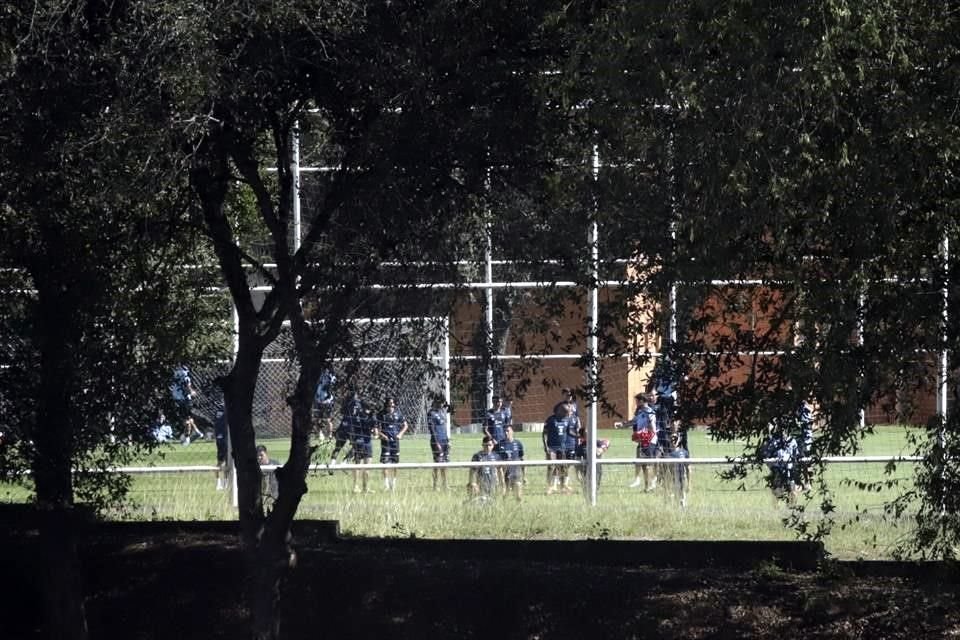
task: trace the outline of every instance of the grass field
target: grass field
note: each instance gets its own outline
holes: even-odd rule
[[[718,477],[723,465],[695,466],[692,471],[692,489],[685,509],[666,486],[648,494],[628,486],[633,477],[633,465],[605,465],[596,506],[590,506],[581,495],[546,495],[546,470],[541,467],[527,469],[524,501],[505,498],[483,505],[466,499],[467,469],[449,469],[449,490],[433,491],[430,470],[400,470],[397,491],[384,492],[379,470],[370,471],[374,494],[353,494],[353,476],[345,471],[311,473],[298,517],[339,520],[344,534],[362,536],[412,536],[434,538],[469,538],[548,539],[570,538],[739,540],[746,539],[794,539],[795,533],[782,524],[789,508],[773,499],[759,470],[741,482],[722,482]],[[826,546],[836,558],[889,558],[898,542],[910,538],[911,523],[907,518],[895,523],[883,518],[882,503],[896,496],[900,488],[866,493],[844,483],[845,478],[867,481],[896,477],[908,489],[913,473],[912,464],[901,463],[893,476],[884,476],[882,464],[830,464],[827,477],[834,492],[837,525]],[[121,519],[234,519],[229,492],[216,491],[213,472],[136,475],[127,504],[111,515]],[[170,466],[209,465],[215,461],[214,443],[202,441],[187,446],[171,445],[143,463]],[[906,428],[881,427],[865,440],[862,455],[908,455]],[[714,443],[703,430],[690,433],[690,447],[694,456],[713,458],[740,454],[738,443]],[[634,450],[627,430],[602,430],[601,436],[613,442],[604,459],[632,459]],[[403,462],[430,462],[427,438],[413,436],[402,441]],[[451,459],[466,460],[480,447],[478,434],[454,435]],[[540,433],[519,433],[530,459],[542,459]],[[23,488],[0,487],[0,501],[23,501],[27,494]],[[265,441],[272,457],[284,461],[288,445],[286,440]]]

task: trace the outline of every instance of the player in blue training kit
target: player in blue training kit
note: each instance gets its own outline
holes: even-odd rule
[[[575,429],[576,422],[572,417],[571,405],[564,403],[556,405],[554,414],[548,417],[544,425],[542,436],[546,460],[563,460],[567,458],[566,448],[569,444],[569,434],[571,429]],[[556,493],[561,487],[561,483],[564,488],[569,490],[567,467],[558,465],[547,467],[547,494]],[[571,447],[571,456],[575,447]]]
[[[445,403],[442,399],[436,398],[433,402],[431,407],[426,416],[427,426],[430,436],[430,445],[434,463],[444,463],[449,462],[450,446],[448,423],[448,414]],[[441,482],[443,490],[448,488],[446,469],[440,468],[433,468],[433,489],[437,491]]]
[[[761,447],[760,453],[763,458],[771,461],[767,463],[769,472],[767,480],[775,497],[790,500],[794,500],[797,489],[797,482],[795,464],[798,457],[798,445],[787,424],[785,419],[779,418],[773,420],[768,427],[768,438]]]
[[[377,419],[377,435],[381,442],[380,464],[399,464],[400,446],[400,441],[408,429],[407,421],[396,407],[395,399],[391,397],[386,399],[383,409]],[[396,487],[397,474],[395,469],[384,469],[383,475],[385,489],[392,492]]]
[[[515,439],[512,426],[507,426],[505,430],[505,438],[501,445],[499,454],[503,461],[524,461],[524,450],[523,443]],[[522,501],[522,489],[524,481],[524,469],[520,466],[503,467],[504,487],[504,492],[512,492],[518,501]]]
[[[798,450],[798,458],[796,473],[796,479],[802,489],[808,489],[811,485],[810,463],[802,458],[812,456],[814,436],[814,418],[812,405],[806,400],[802,400],[797,410],[796,419],[798,430],[797,442]]]
[[[497,396],[493,396],[493,408],[489,409],[485,418],[484,425],[484,433],[491,438],[494,443],[494,451],[499,451],[499,443],[505,439],[505,427],[509,424],[512,419],[512,410],[504,404],[503,400]]]
[[[348,397],[341,409],[341,419],[333,435],[334,439],[334,445],[328,465],[329,468],[337,464],[339,453],[351,439],[351,435],[355,432],[364,413],[364,406],[359,394],[355,389],[351,389]],[[348,452],[344,459],[350,459],[352,455]],[[332,468],[328,473],[333,474]]]
[[[377,427],[376,418],[368,407],[361,405],[362,409],[358,418],[350,423],[353,429],[350,436],[353,452],[353,460],[355,464],[362,465],[369,464],[372,460],[372,440]],[[353,493],[365,492],[369,493],[373,491],[369,486],[369,471],[355,469],[353,473],[354,479]]]
[[[498,479],[498,470],[494,464],[475,467],[471,467],[469,471],[468,488],[468,494],[472,497],[484,501],[491,499],[497,489]],[[482,441],[482,449],[471,457],[471,462],[487,462],[494,463],[500,461],[500,456],[493,451],[493,439],[485,435]]]
[[[336,382],[336,375],[328,369],[321,372],[315,391],[313,409],[314,422],[321,439],[331,436],[334,401],[333,389]]]
[[[650,405],[646,394],[640,393],[635,396],[636,408],[632,423],[632,439],[637,445],[636,458],[658,458],[660,454],[657,432],[657,425],[655,411]],[[656,486],[656,474],[652,474],[649,465],[639,465],[635,466],[635,480],[628,486],[635,488],[643,486],[645,491],[652,491]]]
[[[181,443],[188,446],[193,438],[201,439],[205,436],[195,423],[193,413],[193,399],[197,394],[192,383],[192,378],[189,368],[185,365],[180,365],[174,371],[170,389],[175,404],[176,412],[175,419],[182,424],[181,437]]]

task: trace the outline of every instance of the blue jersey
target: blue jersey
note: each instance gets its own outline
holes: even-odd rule
[[[437,444],[443,445],[449,443],[449,438],[447,424],[447,412],[441,408],[431,408],[427,414],[427,426],[432,440]]]
[[[489,410],[486,417],[485,426],[488,433],[495,442],[499,442],[505,439],[505,428],[509,423],[511,417],[511,413],[509,409],[504,408],[499,410]]]
[[[336,381],[336,377],[331,370],[325,370],[320,377],[316,388],[314,401],[317,406],[326,405],[330,405],[333,401],[333,386]]]
[[[559,418],[555,415],[551,415],[544,424],[544,432],[547,447],[551,449],[563,449],[564,447],[566,436],[569,427],[567,418]]]
[[[402,414],[398,410],[394,410],[393,412],[382,412],[378,418],[378,427],[381,433],[385,435],[390,442],[395,441],[403,427],[405,420]]]
[[[170,389],[173,399],[178,402],[186,401],[190,399],[190,391],[192,387],[192,382],[190,372],[187,366],[181,365],[174,370],[173,378]]]
[[[506,440],[501,443],[501,446],[499,452],[501,459],[507,461],[520,460],[524,460],[524,450],[523,443],[518,440],[510,441]]]

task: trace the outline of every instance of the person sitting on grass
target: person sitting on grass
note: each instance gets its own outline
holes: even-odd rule
[[[498,476],[497,467],[492,464],[476,467],[470,467],[467,487],[469,497],[481,501],[488,501],[494,496],[498,486]],[[488,462],[495,463],[501,459],[499,455],[493,451],[494,443],[490,436],[484,436],[482,442],[482,448],[470,458],[472,462]]]

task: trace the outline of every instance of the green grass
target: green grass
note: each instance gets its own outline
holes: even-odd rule
[[[541,467],[528,469],[523,503],[505,498],[481,505],[466,499],[467,469],[448,469],[449,491],[433,491],[430,470],[400,470],[397,491],[383,492],[380,471],[371,471],[370,485],[377,493],[357,495],[352,492],[353,476],[343,471],[311,473],[298,517],[339,520],[344,534],[363,536],[412,536],[432,538],[582,539],[586,538],[723,540],[727,539],[794,540],[796,534],[782,524],[789,508],[773,499],[760,470],[737,482],[722,482],[717,476],[724,466],[694,466],[691,491],[685,510],[664,486],[649,494],[627,487],[633,477],[633,465],[605,466],[596,506],[591,507],[581,495],[545,495],[546,471]],[[866,493],[844,483],[850,477],[863,482],[886,479],[882,464],[835,464],[828,467],[827,477],[835,494],[837,526],[827,542],[828,550],[838,558],[889,558],[897,542],[910,535],[910,519],[894,523],[882,518],[882,504],[897,495],[898,488]],[[236,517],[228,492],[216,491],[213,472],[136,475],[127,504],[112,514],[120,519],[231,519]],[[171,445],[143,463],[176,466],[214,464],[214,443],[203,441],[187,446]],[[864,441],[863,455],[896,455],[909,453],[904,427],[880,427]],[[718,457],[739,455],[741,444],[712,442],[702,430],[690,433],[690,447],[696,457]],[[633,458],[634,446],[626,430],[603,430],[600,435],[613,441],[605,459]],[[418,462],[431,460],[427,439],[413,436],[402,442],[402,461]],[[480,447],[478,434],[454,436],[452,459],[467,460]],[[520,433],[530,459],[542,459],[539,433]],[[27,490],[0,485],[0,500],[16,502],[27,499]],[[265,440],[272,457],[285,460],[289,446],[286,440]],[[893,475],[909,488],[913,470],[911,464],[900,464]]]

